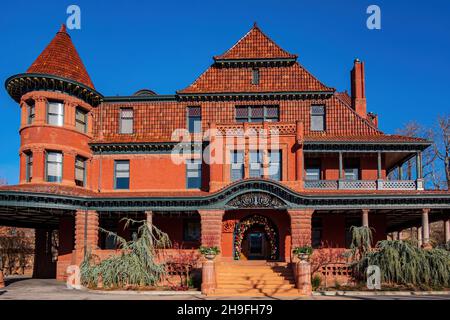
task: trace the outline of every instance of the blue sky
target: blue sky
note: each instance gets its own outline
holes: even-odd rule
[[[170,94],[188,85],[211,64],[213,56],[224,52],[245,34],[256,20],[263,31],[289,52],[298,54],[300,63],[327,85],[342,90],[349,89],[349,73],[355,56],[365,61],[368,110],[379,114],[381,129],[390,134],[410,120],[416,120],[430,126],[438,114],[449,113],[450,105],[446,96],[450,88],[450,0],[408,1],[323,0],[319,1],[278,0],[178,1],[61,1],[2,1],[0,5],[0,81],[12,75],[24,72],[49,42],[67,17],[66,10],[71,3],[80,6],[82,15],[81,30],[72,30],[70,34],[98,90],[105,95],[129,95],[142,88],[149,88],[161,94]],[[0,177],[6,178],[11,185],[18,182],[19,108],[2,87],[0,91],[0,109],[2,116],[0,130],[1,138]],[[372,4],[379,5],[382,15],[381,30],[366,29],[366,8]]]

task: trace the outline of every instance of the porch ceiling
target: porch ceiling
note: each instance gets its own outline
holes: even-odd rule
[[[58,228],[59,220],[61,216],[74,215],[74,212],[65,210],[58,209],[36,208],[1,206],[0,209],[0,225],[7,226],[29,228]]]

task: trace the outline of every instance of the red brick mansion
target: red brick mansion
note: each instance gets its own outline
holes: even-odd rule
[[[181,244],[185,250],[197,250],[202,244],[221,248],[215,263],[230,265],[257,260],[289,264],[295,260],[291,249],[309,244],[317,248],[325,243],[338,249],[349,246],[351,226],[371,226],[376,241],[407,228],[416,227],[423,246],[429,243],[429,222],[446,220],[446,240],[449,240],[450,196],[448,191],[426,191],[421,167],[422,153],[432,143],[422,139],[386,134],[378,129],[378,116],[367,111],[364,63],[355,59],[351,73],[351,95],[323,84],[300,64],[297,56],[286,51],[255,26],[226,52],[213,58],[212,65],[191,84],[172,95],[159,95],[150,90],[141,90],[130,96],[103,96],[95,87],[64,26],[26,72],[6,79],[6,89],[21,109],[20,181],[18,185],[0,187],[0,225],[36,228],[36,259],[35,276],[64,279],[67,266],[81,262],[88,247],[103,258],[117,250],[117,243],[98,229],[104,227],[130,240],[136,230],[123,227],[121,218],[147,219],[169,235],[172,242]],[[402,165],[414,156],[418,164],[413,180],[403,180]],[[58,256],[55,262],[49,247],[53,230],[58,230]],[[174,153],[180,146],[191,151],[178,156],[183,161],[174,161]],[[215,269],[217,278],[225,268]],[[398,179],[390,179],[394,170]],[[182,131],[183,138],[173,133]]]

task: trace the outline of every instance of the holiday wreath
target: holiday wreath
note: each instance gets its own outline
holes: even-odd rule
[[[246,232],[249,228],[255,225],[259,225],[263,227],[267,237],[270,244],[270,260],[277,260],[278,253],[277,234],[275,228],[268,218],[261,216],[256,215],[248,218],[242,221],[236,226],[234,246],[234,259],[239,261],[242,248],[242,242]]]

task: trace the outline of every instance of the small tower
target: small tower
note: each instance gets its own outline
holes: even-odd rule
[[[20,104],[21,112],[21,121],[20,134],[21,138],[20,159],[20,184],[58,184],[88,188],[90,184],[87,174],[92,154],[88,144],[92,138],[92,117],[93,111],[100,103],[103,97],[96,90],[70,37],[63,24],[54,38],[25,73],[10,77],[6,82],[6,88],[11,97]]]

